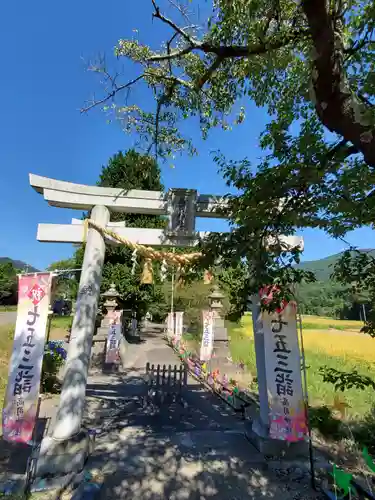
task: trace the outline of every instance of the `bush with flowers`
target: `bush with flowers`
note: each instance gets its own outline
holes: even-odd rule
[[[66,360],[67,352],[63,347],[63,342],[55,341],[49,341],[45,346],[42,369],[41,384],[41,391],[44,393],[49,393],[58,392],[59,386],[57,375],[61,367]]]

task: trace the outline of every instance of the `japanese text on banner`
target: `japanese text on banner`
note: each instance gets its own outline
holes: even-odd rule
[[[5,440],[26,443],[31,442],[37,414],[40,381],[43,357],[51,287],[51,273],[46,273],[33,276],[20,276],[18,287],[18,302],[17,317],[12,355],[10,359],[8,381],[3,410],[3,436]]]
[[[305,408],[301,376],[301,361],[297,330],[296,307],[294,303],[289,303],[277,312],[271,313],[263,312],[263,324],[265,347],[266,369],[267,386],[270,402],[270,437],[277,439],[289,441],[297,441],[305,439],[307,429]]]
[[[120,363],[120,355],[119,353],[121,337],[121,331],[122,329],[121,324],[113,324],[109,326],[107,341],[105,362],[109,364],[109,363],[118,364]]]
[[[210,311],[202,311],[203,321],[203,329],[201,345],[200,354],[200,361],[208,361],[212,358],[213,342],[213,313]]]

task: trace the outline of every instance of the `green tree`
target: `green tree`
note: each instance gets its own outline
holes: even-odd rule
[[[12,263],[8,262],[9,263],[0,264],[0,304],[9,305],[13,305],[17,303],[17,270]]]
[[[69,259],[61,260],[55,262],[48,266],[48,271],[61,271],[66,270],[66,272],[60,272],[55,278],[54,293],[55,299],[62,298],[70,300],[75,300],[78,290],[78,278],[80,274],[79,271],[69,271],[75,268],[76,263],[74,257]]]
[[[155,263],[154,286],[143,285],[139,282],[142,269],[142,262],[138,262],[136,272],[132,275],[132,250],[125,246],[115,246],[107,245],[102,280],[101,291],[104,292],[109,289],[111,283],[115,283],[117,289],[126,308],[136,310],[140,317],[150,308],[156,317],[158,312],[162,315],[166,314],[164,296],[157,271],[158,267]],[[120,152],[110,158],[107,166],[103,166],[97,185],[104,187],[122,188],[125,192],[132,189],[151,190],[163,190],[161,179],[160,169],[153,158],[141,154],[129,149],[126,153]],[[118,213],[111,213],[111,221],[124,221],[128,227],[152,228],[164,228],[167,220],[159,216]],[[74,267],[81,267],[83,261],[84,245],[76,251],[74,259]]]

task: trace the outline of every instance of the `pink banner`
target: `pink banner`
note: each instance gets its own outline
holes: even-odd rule
[[[9,365],[8,385],[4,402],[2,423],[3,431],[3,438],[8,441],[27,443],[31,442],[37,415],[40,381],[45,341],[51,286],[51,277],[50,273],[19,277],[17,317],[13,349]]]

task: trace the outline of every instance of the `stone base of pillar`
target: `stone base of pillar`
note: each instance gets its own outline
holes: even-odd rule
[[[276,458],[280,458],[288,460],[299,458],[305,458],[308,456],[309,446],[307,441],[302,441],[291,443],[284,441],[270,438],[267,431],[252,423],[248,423],[245,428],[245,433],[246,437],[257,450],[264,455]]]
[[[93,343],[91,351],[91,355],[90,368],[92,370],[101,370],[103,366],[105,358],[105,351],[108,333],[103,330],[103,332],[99,328],[93,338]]]
[[[38,454],[34,458],[35,466],[33,476],[34,480],[51,476],[64,476],[71,473],[78,473],[83,469],[89,455],[93,450],[93,442],[89,434],[86,430],[82,430],[78,434],[66,441],[58,441],[49,436],[45,437],[42,442]]]
[[[213,357],[211,358],[210,365],[211,370],[220,369],[220,373],[228,375],[234,374],[236,372],[236,368],[230,360],[230,353],[228,341],[223,340],[219,341],[214,340],[213,351]]]
[[[125,337],[127,342],[130,344],[137,344],[141,343],[141,338],[138,328],[134,333],[130,328],[126,333]]]

